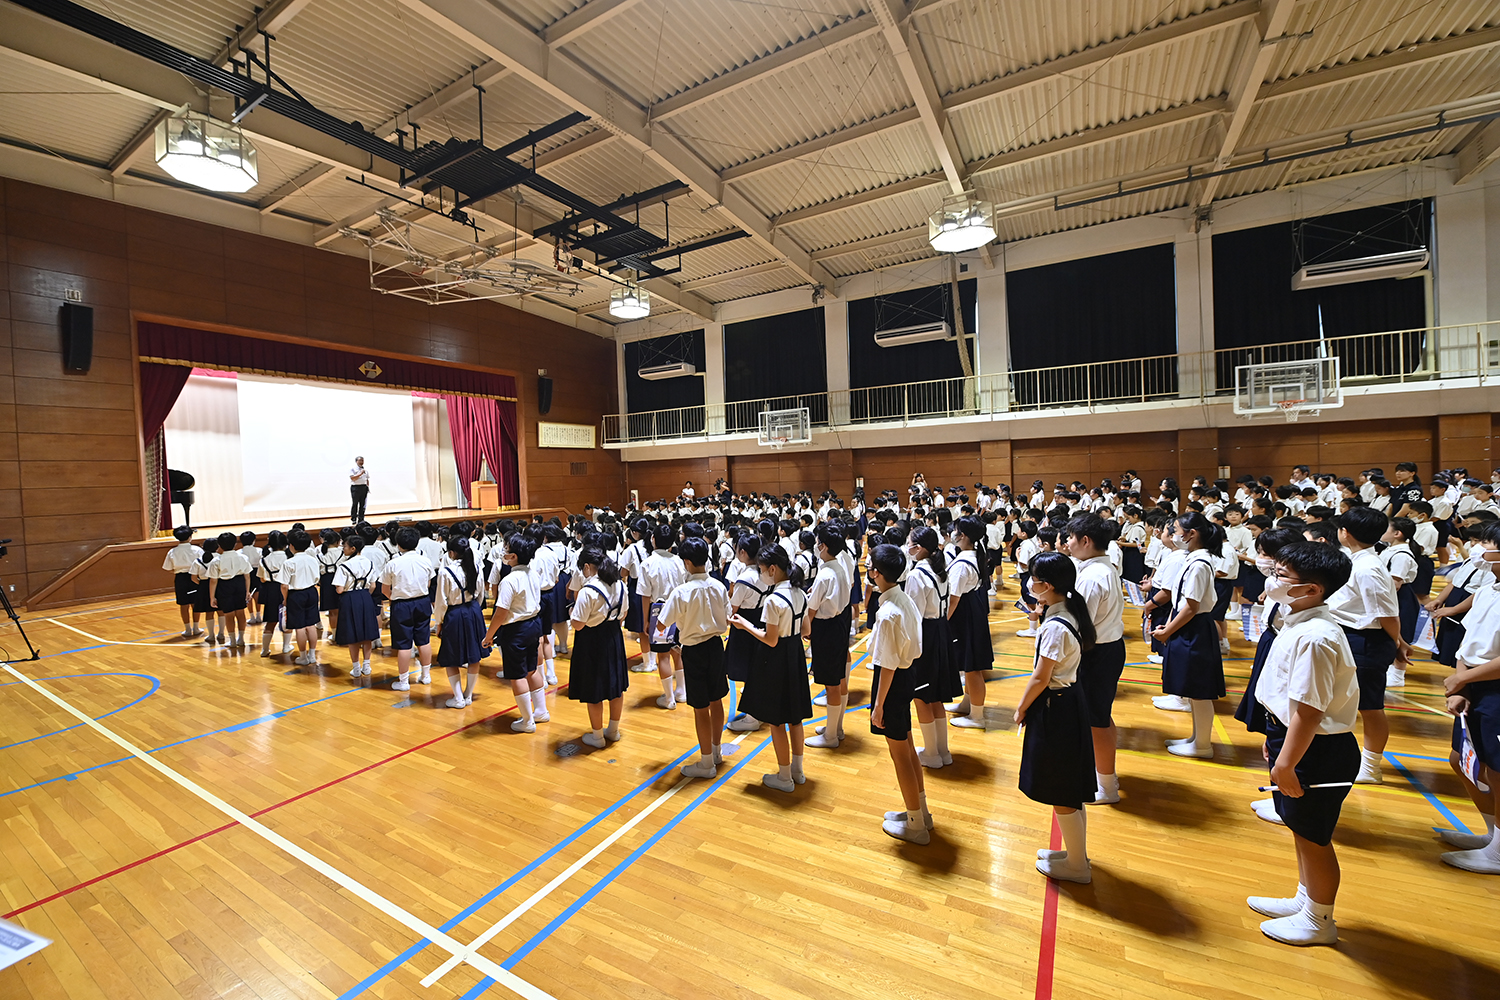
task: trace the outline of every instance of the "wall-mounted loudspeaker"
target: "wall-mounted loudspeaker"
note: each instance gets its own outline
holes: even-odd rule
[[[64,368],[69,372],[88,372],[91,366],[93,334],[93,308],[71,303],[63,303],[60,315]]]
[[[553,391],[553,380],[546,376],[538,376],[538,415],[547,415],[551,407]]]

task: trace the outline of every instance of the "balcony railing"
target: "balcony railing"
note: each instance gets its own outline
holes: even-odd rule
[[[1104,406],[1233,396],[1237,366],[1332,356],[1340,359],[1341,384],[1345,387],[1476,377],[1482,383],[1500,376],[1500,321],[1384,332],[1343,337],[1015,371],[1003,373],[606,416],[603,421],[603,440],[606,446],[686,441],[755,433],[761,411],[808,407],[814,428],[834,429],[886,424],[898,425],[1051,409],[1093,409]]]

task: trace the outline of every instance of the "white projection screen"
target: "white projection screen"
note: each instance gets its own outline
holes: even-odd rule
[[[441,400],[404,391],[344,387],[333,384],[194,371],[165,426],[168,465],[196,476],[194,524],[225,524],[346,514],[350,504],[348,473],[355,455],[363,455],[372,480],[368,514],[433,509],[444,506],[444,475],[452,480],[454,464]]]

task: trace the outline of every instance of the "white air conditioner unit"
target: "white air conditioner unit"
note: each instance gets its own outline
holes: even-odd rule
[[[1427,266],[1430,256],[1426,248],[1310,265],[1302,268],[1291,277],[1292,290],[1301,290],[1380,279],[1409,277]]]
[[[951,328],[947,322],[936,322],[877,331],[874,335],[874,340],[877,346],[890,347],[927,342],[953,339]]]
[[[646,380],[660,380],[694,375],[698,372],[693,364],[686,362],[674,362],[674,363],[652,366],[641,368],[638,372],[639,377]]]

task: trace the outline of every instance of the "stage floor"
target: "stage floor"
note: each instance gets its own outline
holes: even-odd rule
[[[301,521],[309,531],[315,533],[325,528],[339,529],[352,524],[347,516],[297,517],[276,520],[239,523],[209,523],[193,525],[195,533],[202,538],[231,530],[237,534],[247,530],[255,531],[262,539],[271,530],[288,530],[293,523]],[[464,508],[443,508],[367,515],[367,520],[378,526],[393,519],[405,524],[426,520],[438,524],[449,524],[466,519],[498,520],[507,517],[515,518],[523,514],[521,510],[502,511],[486,511]],[[531,512],[527,511],[523,515],[529,518]]]
[[[937,826],[927,847],[895,841],[881,833],[881,811],[899,803],[886,743],[868,732],[867,632],[856,645],[848,739],[838,750],[807,750],[807,783],[788,795],[762,786],[759,775],[775,769],[769,731],[723,735],[728,756],[715,781],[681,779],[677,768],[697,756],[691,710],[659,710],[654,675],[631,674],[620,741],[598,751],[579,743],[587,713],[558,686],[547,696],[552,718],[529,736],[511,732],[514,699],[487,659],[473,708],[452,711],[442,670],[408,692],[394,692],[395,654],[376,652],[373,676],[350,680],[345,650],[324,647],[321,670],[185,640],[169,598],[25,615],[26,629],[47,654],[1,682],[0,915],[54,942],[0,975],[0,997],[171,1000],[178,997],[513,998],[598,998],[864,1000],[875,997],[1178,1000],[1231,996],[1239,1000],[1491,1000],[1500,995],[1500,965],[1492,935],[1499,879],[1445,866],[1435,828],[1480,822],[1447,762],[1450,720],[1442,711],[1443,666],[1420,659],[1387,701],[1392,732],[1383,785],[1354,788],[1334,835],[1343,867],[1337,948],[1292,949],[1263,937],[1246,895],[1291,893],[1297,880],[1290,832],[1255,818],[1248,805],[1268,779],[1259,740],[1231,718],[1255,649],[1231,626],[1230,697],[1218,701],[1212,761],[1167,755],[1162,740],[1186,733],[1189,717],[1152,708],[1161,678],[1130,622],[1127,667],[1116,703],[1123,802],[1088,809],[1092,885],[1050,884],[1035,871],[1036,849],[1058,844],[1050,810],[1017,791],[1020,733],[951,729],[952,765],[924,774]],[[999,673],[987,689],[996,722],[1010,713],[1032,666],[1032,641],[1017,637],[1016,580],[1009,580],[990,618]],[[479,964],[445,970],[432,990],[420,982],[471,942]],[[487,989],[482,977],[498,965],[524,981]],[[0,622],[0,643],[14,656],[23,649],[13,626]]]

